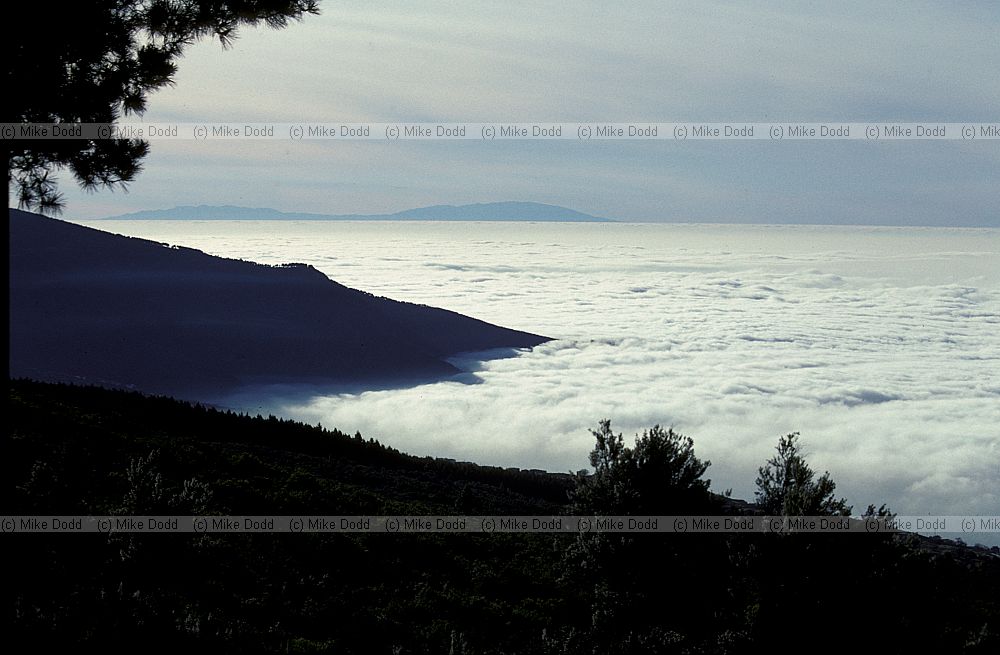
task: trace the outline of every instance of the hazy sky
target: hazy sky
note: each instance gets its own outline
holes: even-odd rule
[[[469,2],[322,2],[322,13],[282,30],[245,30],[230,51],[209,40],[192,47],[181,62],[175,86],[152,95],[144,120],[193,122],[596,121],[679,121],[1000,122],[1000,4],[993,2],[934,3],[664,2],[483,3]],[[1000,225],[1000,142],[590,142],[223,142],[155,141],[143,174],[126,193],[85,194],[61,174],[69,218],[90,218],[182,204],[230,204],[329,213],[380,213],[429,204],[521,200],[555,203],[598,215],[637,220],[893,224]]]

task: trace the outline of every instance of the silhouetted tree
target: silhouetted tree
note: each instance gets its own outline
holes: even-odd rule
[[[756,501],[767,514],[788,516],[849,515],[851,511],[844,498],[835,499],[833,492],[837,488],[827,471],[816,480],[814,471],[810,468],[801,454],[798,439],[800,435],[796,432],[780,437],[776,454],[760,469],[756,484]]]
[[[14,123],[113,123],[124,114],[141,114],[145,110],[148,93],[171,83],[178,58],[186,47],[202,37],[217,37],[224,47],[230,45],[240,26],[264,24],[277,29],[307,13],[319,13],[317,0],[97,0],[44,7],[34,3],[12,3],[4,8],[3,37],[7,52],[6,94],[2,121]],[[62,202],[53,173],[66,166],[85,189],[122,185],[134,179],[149,148],[147,142],[137,139],[9,140],[4,142],[8,163],[8,196],[12,181],[20,207],[58,213]]]
[[[576,581],[587,581],[585,629],[595,652],[680,652],[716,628],[721,611],[726,567],[717,565],[724,560],[725,542],[710,535],[638,534],[599,532],[580,534],[566,554],[566,574]],[[711,464],[695,456],[692,439],[657,425],[637,436],[634,447],[625,446],[622,435],[612,432],[610,420],[601,420],[597,430],[591,430],[596,442],[589,456],[593,474],[577,476],[577,486],[572,495],[572,509],[576,514],[650,516],[716,514],[718,503],[709,490],[710,481],[702,477]]]
[[[598,430],[590,430],[597,442],[590,454],[590,462],[594,469],[593,475],[577,477],[578,484],[574,492],[574,508],[577,512],[600,514],[642,514],[695,513],[706,507],[712,497],[709,491],[710,480],[701,478],[711,463],[696,458],[692,440],[669,429],[664,429],[657,425],[638,436],[634,447],[624,446],[622,434],[614,434],[609,420],[600,420]]]

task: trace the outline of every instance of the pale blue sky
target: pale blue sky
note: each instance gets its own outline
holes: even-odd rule
[[[455,2],[326,2],[321,13],[280,31],[246,30],[227,52],[216,42],[198,43],[181,62],[175,86],[152,95],[144,120],[193,122],[606,121],[1000,122],[1000,5],[994,2],[920,3],[633,2],[624,7],[604,2],[511,3]],[[978,142],[575,142],[232,142],[154,141],[144,174],[124,193],[85,194],[61,174],[69,218],[90,218],[182,204],[229,204],[326,213],[379,213],[430,204],[522,200],[552,203],[599,215],[636,220],[893,224],[1000,225],[1000,141]]]

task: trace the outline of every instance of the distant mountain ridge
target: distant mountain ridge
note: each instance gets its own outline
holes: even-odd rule
[[[461,372],[445,360],[460,352],[531,347],[548,340],[544,337],[501,327],[446,310],[391,300],[340,285],[313,267],[302,264],[271,266],[207,255],[201,251],[122,236],[14,209],[9,210],[10,376],[128,388],[194,399],[249,384],[294,383],[373,385],[442,379]]]
[[[328,214],[297,212],[285,212],[269,208],[252,208],[229,205],[219,206],[204,205],[192,206],[180,206],[169,209],[146,210],[108,217],[107,220],[367,220],[388,220],[411,221],[429,220],[448,221],[527,221],[550,222],[615,222],[611,219],[598,217],[564,207],[542,203],[509,201],[460,205],[439,205],[410,209],[389,214]]]

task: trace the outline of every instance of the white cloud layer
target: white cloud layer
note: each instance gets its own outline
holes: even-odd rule
[[[811,465],[830,474],[856,510],[886,501],[901,514],[1000,514],[1000,234],[997,230],[572,224],[308,223],[118,222],[94,226],[268,263],[304,260],[342,283],[394,298],[439,306],[558,339],[517,357],[482,363],[458,359],[481,383],[446,382],[410,388],[284,402],[247,395],[233,401],[253,411],[268,411],[373,437],[406,451],[493,464],[566,471],[584,467],[593,441],[588,431],[604,416],[628,436],[654,424],[668,425],[693,438],[699,456],[710,459],[713,488],[751,499],[756,470],[771,454],[780,434],[799,430]]]

